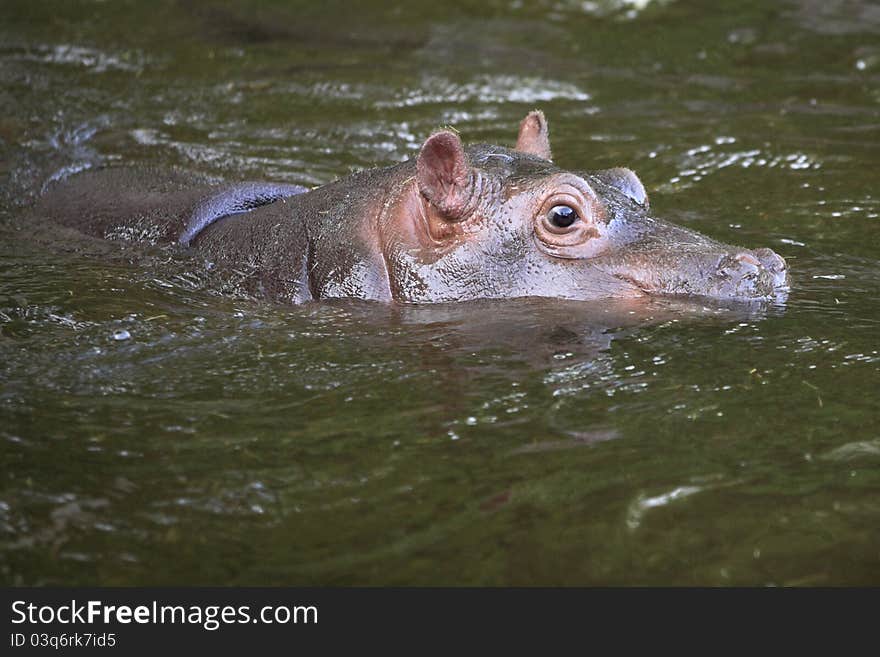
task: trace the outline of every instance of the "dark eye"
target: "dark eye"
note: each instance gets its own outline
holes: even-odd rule
[[[578,218],[577,212],[572,207],[565,205],[556,205],[548,213],[547,218],[552,225],[561,228],[566,228],[571,226]]]

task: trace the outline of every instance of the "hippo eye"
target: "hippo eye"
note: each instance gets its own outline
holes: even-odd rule
[[[571,207],[567,205],[557,205],[550,209],[547,215],[548,221],[554,226],[560,228],[568,228],[578,220],[578,213]]]

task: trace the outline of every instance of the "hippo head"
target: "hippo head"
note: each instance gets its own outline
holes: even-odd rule
[[[456,133],[446,130],[433,134],[422,146],[413,170],[387,204],[381,220],[382,245],[394,298],[404,301],[457,301],[476,298],[555,297],[581,300],[652,295],[696,295],[726,299],[772,299],[786,292],[788,279],[786,262],[769,248],[747,249],[724,244],[691,230],[662,221],[651,214],[644,186],[630,169],[620,168],[590,172],[560,170],[552,161],[547,126],[543,114],[535,110],[522,121],[515,150],[483,144],[465,148]]]

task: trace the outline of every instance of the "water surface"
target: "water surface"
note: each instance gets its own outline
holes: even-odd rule
[[[63,3],[5,0],[0,37],[0,580],[8,584],[698,584],[880,584],[880,103],[880,14],[871,2],[612,2],[304,3],[147,1]],[[638,308],[532,299],[419,307],[340,301],[287,308],[236,295],[234,281],[213,281],[176,250],[101,243],[33,224],[25,209],[47,180],[103,164],[177,166],[225,179],[267,179],[316,186],[358,169],[409,158],[433,128],[454,124],[465,140],[512,144],[519,119],[536,106],[548,114],[556,162],[581,169],[626,165],[638,170],[658,214],[728,243],[774,248],[790,261],[793,283],[787,303],[748,307],[660,299]]]

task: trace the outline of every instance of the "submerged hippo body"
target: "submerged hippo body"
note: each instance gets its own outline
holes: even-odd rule
[[[556,297],[580,300],[665,294],[744,299],[772,298],[787,287],[785,260],[769,249],[750,250],[727,245],[651,216],[644,187],[632,171],[620,168],[581,174],[560,169],[552,162],[546,122],[541,112],[532,112],[523,120],[515,149],[484,145],[464,147],[456,133],[441,130],[427,139],[416,158],[391,167],[363,171],[310,191],[296,186],[262,183],[212,185],[187,174],[111,169],[81,174],[53,187],[38,203],[38,213],[97,237],[178,242],[216,265],[247,274],[251,291],[273,298],[295,302],[338,297],[407,302],[446,302],[479,298]]]

